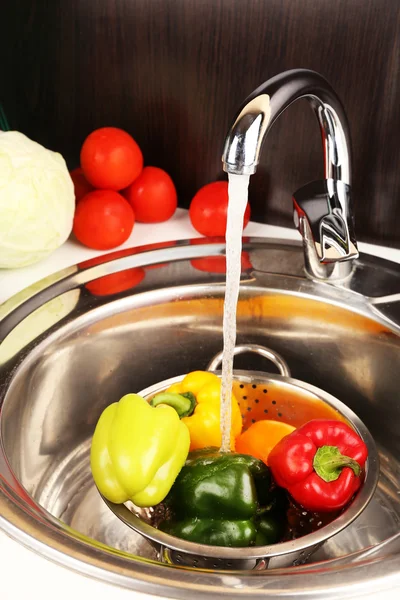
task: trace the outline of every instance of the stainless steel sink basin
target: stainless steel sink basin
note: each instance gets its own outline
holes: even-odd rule
[[[249,238],[244,244],[243,269],[238,315],[238,343],[258,343],[272,348],[286,358],[294,377],[322,388],[349,406],[369,427],[380,449],[381,473],[378,488],[368,508],[351,526],[331,539],[304,565],[266,571],[196,571],[160,563],[153,547],[118,520],[101,501],[91,478],[88,456],[93,429],[103,408],[128,392],[141,390],[159,381],[206,366],[212,356],[221,350],[224,280],[223,267],[224,242],[178,242],[163,249],[122,251],[66,270],[16,296],[0,308],[0,387],[1,423],[0,482],[0,527],[15,539],[39,553],[83,573],[122,586],[171,598],[234,597],[252,598],[303,597],[365,598],[380,593],[381,598],[400,593],[400,541],[397,537],[400,521],[400,397],[397,380],[400,368],[400,266],[365,254],[356,261],[353,274],[339,285],[312,281],[303,274],[303,252],[300,244]],[[266,370],[261,358],[245,356],[237,358],[236,369]]]

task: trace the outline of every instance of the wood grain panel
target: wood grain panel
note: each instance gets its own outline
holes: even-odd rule
[[[227,128],[239,104],[259,83],[283,70],[298,67],[315,69],[327,77],[343,101],[349,118],[353,141],[353,183],[358,238],[400,247],[400,155],[398,138],[400,127],[400,2],[394,0],[70,0],[3,0],[0,19],[2,68],[0,96],[14,128],[63,153],[70,167],[77,165],[81,141],[94,128],[105,125],[121,126],[131,132],[143,149],[146,162],[169,170],[177,185],[181,206],[186,206],[199,186],[222,176],[220,157]],[[258,172],[250,184],[253,219],[290,226],[292,222],[291,193],[306,182],[319,177],[323,170],[317,122],[306,104],[300,100],[276,123],[267,140]]]

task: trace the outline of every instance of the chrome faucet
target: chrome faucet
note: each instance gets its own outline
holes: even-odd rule
[[[276,120],[292,103],[300,98],[307,98],[319,121],[322,136],[325,176],[323,180],[309,183],[293,194],[294,222],[303,239],[306,273],[313,278],[331,281],[346,278],[352,272],[352,261],[359,256],[355,237],[350,185],[351,179],[350,139],[346,115],[339,99],[329,83],[318,73],[304,69],[296,69],[281,73],[265,82],[246,99],[227,135],[222,158],[224,171],[233,174],[251,175],[256,171],[262,146],[268,132]]]

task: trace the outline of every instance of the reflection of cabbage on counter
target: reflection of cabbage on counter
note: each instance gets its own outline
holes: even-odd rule
[[[0,132],[0,268],[12,268],[25,266],[38,261],[63,244],[71,233],[75,206],[74,187],[64,160],[60,154],[50,151],[18,132]]]

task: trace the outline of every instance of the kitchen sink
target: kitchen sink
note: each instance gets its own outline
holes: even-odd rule
[[[100,498],[91,476],[89,460],[91,437],[102,410],[128,392],[137,392],[160,381],[206,367],[212,357],[222,349],[222,319],[225,284],[223,240],[180,241],[160,249],[143,248],[117,252],[66,269],[15,296],[0,308],[0,404],[1,408],[0,495],[0,528],[34,551],[85,574],[124,587],[173,598],[234,597],[251,598],[288,597],[344,599],[400,591],[400,397],[396,381],[400,370],[400,265],[364,254],[354,261],[354,269],[347,278],[333,282],[316,281],[305,275],[301,243],[247,237],[243,243],[241,287],[237,316],[238,343],[267,345],[286,359],[293,377],[318,387],[335,396],[355,412],[373,434],[380,454],[380,481],[371,503],[352,525],[326,542],[304,563],[282,569],[239,571],[180,568],[163,562],[156,548],[117,519]],[[274,370],[262,357],[245,355],[235,358],[235,369]]]

